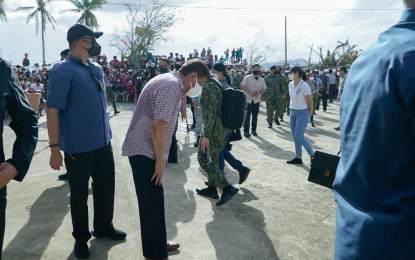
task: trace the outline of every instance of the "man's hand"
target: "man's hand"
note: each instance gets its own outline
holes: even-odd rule
[[[184,121],[186,119],[187,115],[187,114],[186,110],[181,110],[181,120]]]
[[[59,148],[51,148],[51,152],[50,161],[49,163],[52,169],[56,170],[60,170],[60,166],[61,168],[63,165],[63,159],[60,151]]]
[[[151,179],[151,181],[155,180],[155,185],[161,185],[165,167],[165,162],[162,160],[156,160],[155,169],[155,171]]]
[[[0,189],[7,185],[8,182],[14,178],[18,174],[16,168],[11,164],[7,162],[4,162],[0,164]]]
[[[200,144],[201,150],[201,151],[205,153],[206,151],[206,149],[210,149],[209,140],[207,137],[203,137]]]

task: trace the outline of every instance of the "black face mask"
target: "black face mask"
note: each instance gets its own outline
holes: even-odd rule
[[[260,71],[253,71],[254,76],[255,75],[259,75],[260,73]]]
[[[101,47],[97,42],[93,42],[92,45],[93,46],[89,49],[87,49],[88,53],[90,57],[97,56],[101,54]]]

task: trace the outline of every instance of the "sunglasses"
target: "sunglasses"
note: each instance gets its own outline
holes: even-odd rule
[[[103,92],[104,90],[104,86],[99,78],[93,69],[91,67],[91,72],[94,79],[96,81],[96,85],[97,85],[99,91]]]

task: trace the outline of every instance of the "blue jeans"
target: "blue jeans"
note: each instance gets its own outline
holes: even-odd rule
[[[314,152],[311,146],[304,136],[305,129],[307,125],[307,123],[309,119],[309,111],[310,110],[306,109],[301,110],[291,109],[290,118],[290,124],[291,130],[295,143],[296,157],[301,159],[302,155],[302,147],[304,147],[309,155],[312,156],[314,155]]]
[[[226,150],[225,146],[227,143],[229,139],[229,137],[232,133],[232,130],[229,130],[224,140],[224,145],[219,156],[219,167],[222,172],[224,172],[224,161],[228,162],[231,166],[233,168],[238,171],[242,169],[244,167],[243,166],[242,162],[235,158],[230,152]]]

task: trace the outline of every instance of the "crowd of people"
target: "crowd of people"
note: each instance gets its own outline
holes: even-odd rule
[[[309,70],[297,66],[287,69],[274,65],[265,73],[259,64],[253,64],[246,76],[240,71],[228,71],[223,62],[212,62],[197,58],[197,50],[182,64],[172,60],[172,55],[148,60],[144,72],[132,69],[126,61],[114,59],[106,65],[99,59],[89,59],[100,55],[100,47],[96,40],[103,34],[82,25],[75,25],[68,29],[67,38],[70,49],[68,56],[53,68],[51,73],[43,76],[48,79],[47,96],[47,123],[50,146],[50,167],[58,171],[65,163],[69,178],[71,211],[75,256],[82,259],[89,257],[88,240],[92,237],[125,240],[128,234],[113,227],[112,221],[114,210],[115,166],[111,143],[112,132],[110,127],[105,86],[114,92],[121,87],[128,93],[128,87],[135,89],[134,99],[138,99],[122,148],[122,155],[129,158],[138,200],[143,254],[146,260],[168,258],[167,252],[172,244],[167,241],[162,180],[166,165],[170,157],[179,115],[187,117],[185,94],[191,99],[197,131],[198,162],[208,176],[207,187],[196,190],[199,195],[218,200],[216,206],[223,206],[239,191],[225,178],[223,165],[225,160],[239,172],[239,184],[244,184],[251,171],[232,155],[228,141],[237,129],[227,129],[222,122],[220,110],[224,91],[232,87],[245,93],[247,102],[243,131],[246,138],[258,135],[257,120],[261,101],[266,101],[268,127],[279,125],[285,113],[290,116],[290,125],[295,147],[295,157],[287,164],[303,164],[302,153],[303,147],[313,162],[314,149],[303,135],[309,121],[314,128],[314,116],[322,103],[323,114],[336,98],[342,98],[340,120],[342,154],[334,186],[338,207],[336,227],[335,259],[369,258],[384,259],[414,259],[415,255],[412,247],[414,240],[414,211],[415,127],[414,55],[413,47],[415,24],[415,0],[404,0],[406,7],[399,23],[385,32],[371,48],[363,53],[349,70],[345,67],[325,72],[324,68]],[[0,112],[9,111],[12,121],[11,125],[17,136],[12,158],[5,161],[3,150],[0,154],[0,227],[1,243],[5,225],[6,193],[5,186],[12,178],[22,181],[28,170],[37,142],[37,118],[24,96],[24,88],[35,92],[41,88],[37,78],[41,71],[15,71],[0,58],[0,71],[6,77],[1,79],[2,102],[7,103]],[[87,199],[89,178],[93,180],[94,217],[93,232],[89,231]],[[199,55],[204,59],[212,54],[209,47]],[[22,65],[29,66],[30,62],[27,54]],[[25,83],[27,78],[34,79],[34,86]],[[133,83],[141,79],[140,89]]]

